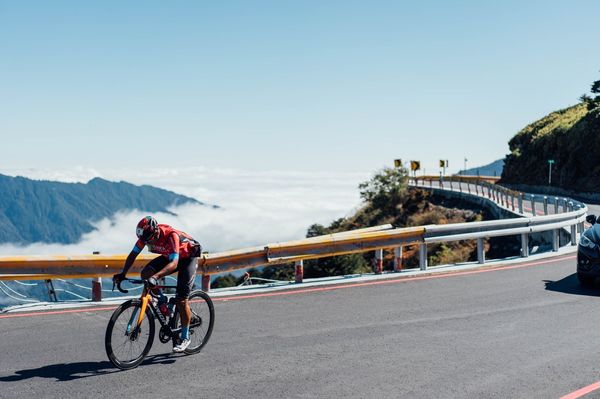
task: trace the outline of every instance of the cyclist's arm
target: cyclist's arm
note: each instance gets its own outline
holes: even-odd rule
[[[140,240],[138,240],[131,251],[126,260],[123,269],[122,273],[124,277],[133,264],[138,255],[143,249],[146,245]]]
[[[171,249],[171,253],[169,255],[169,262],[167,265],[152,276],[158,280],[163,277],[173,273],[176,271],[178,265],[179,255],[179,244],[180,246],[179,237],[177,234],[172,234],[169,238],[168,242]]]

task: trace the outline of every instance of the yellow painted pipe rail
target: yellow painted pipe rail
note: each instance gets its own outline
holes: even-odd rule
[[[384,225],[316,237],[284,243],[271,244],[264,246],[203,255],[199,260],[199,274],[215,274],[252,267],[287,263],[302,259],[318,258],[356,252],[363,252],[376,249],[423,241],[424,228],[393,229],[391,225]],[[0,280],[29,280],[59,278],[109,277],[121,271],[127,255],[40,256],[0,257]],[[159,255],[151,254],[138,255],[131,271],[138,272],[152,259]]]
[[[32,256],[0,257],[0,280],[34,280],[54,278],[77,278],[96,277],[100,276],[107,277],[112,275],[121,271],[127,255],[85,255],[83,256]],[[131,271],[138,272],[152,259],[157,255],[143,255],[137,256]]]
[[[391,248],[403,245],[408,245],[423,242],[424,238],[425,228],[421,227],[376,231],[359,231],[338,233],[288,242],[269,244],[267,246],[213,254],[203,257],[200,261],[200,268],[204,274],[216,274],[245,268],[288,263],[308,259],[313,259],[374,250],[384,248]]]

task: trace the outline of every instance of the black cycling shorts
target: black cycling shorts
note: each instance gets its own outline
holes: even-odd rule
[[[189,258],[179,258],[178,265],[176,271],[178,273],[177,280],[176,299],[187,299],[193,287],[198,263],[196,257],[191,257]],[[147,273],[150,268],[153,274],[163,269],[170,262],[168,258],[164,256],[159,256],[147,264],[142,272],[143,273]]]

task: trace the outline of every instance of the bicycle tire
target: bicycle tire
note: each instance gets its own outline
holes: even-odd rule
[[[140,331],[135,332],[137,338],[133,339],[127,335],[127,325],[132,316],[135,308],[140,309],[141,305],[140,300],[129,300],[120,305],[113,313],[107,326],[105,337],[105,347],[107,355],[110,361],[115,367],[125,370],[137,367],[144,359],[152,347],[155,333],[155,326],[154,315],[149,307],[146,308],[146,314],[141,326]],[[140,353],[135,355],[132,359],[126,360],[116,350],[113,340],[113,331],[117,325],[117,335],[123,333],[123,342],[118,348],[128,345],[132,347],[146,328],[148,329],[147,340]],[[140,341],[135,347],[140,348],[144,338],[142,337]],[[131,313],[127,311],[132,308]],[[121,331],[122,326],[126,328]]]
[[[190,309],[192,313],[192,322],[195,318],[199,318],[200,325],[193,322],[190,326],[190,338],[192,342],[188,348],[183,352],[187,354],[195,354],[201,351],[211,337],[214,324],[215,315],[213,302],[208,294],[201,290],[197,290],[190,293],[189,297]],[[175,326],[181,327],[180,320],[180,316],[177,307],[173,316]],[[176,346],[180,341],[178,337],[173,338],[173,346]]]

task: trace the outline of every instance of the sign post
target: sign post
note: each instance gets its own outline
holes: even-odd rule
[[[416,161],[412,160],[411,162],[410,160],[411,169],[413,172],[414,177],[416,178],[416,171],[419,170],[420,170],[420,161]]]
[[[551,160],[548,160],[549,168],[549,175],[548,184],[551,185],[551,175],[552,167],[555,162],[553,159],[549,159]]]
[[[439,167],[443,169],[443,174],[441,175],[445,176],[446,170],[446,169],[448,166],[448,160],[439,160]]]

